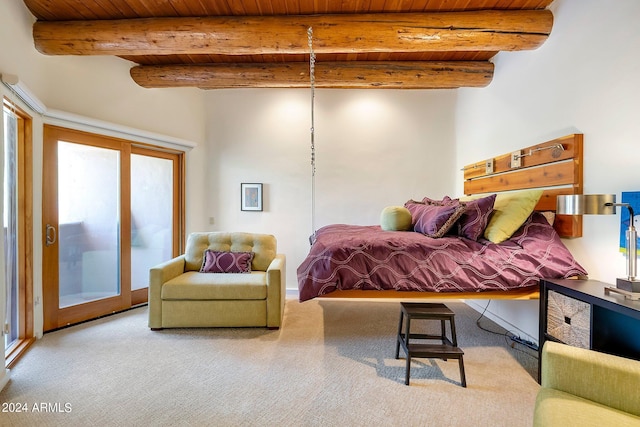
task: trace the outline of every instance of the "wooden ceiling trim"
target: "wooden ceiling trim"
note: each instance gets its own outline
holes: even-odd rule
[[[425,89],[469,87],[483,87],[489,84],[493,76],[494,66],[491,62],[468,62],[464,61],[442,62],[429,61],[405,62],[378,62],[368,61],[362,62],[349,61],[345,62],[316,62],[315,67],[315,86],[319,88],[383,88],[406,89]],[[302,62],[296,63],[284,63],[258,64],[244,63],[193,65],[137,66],[130,70],[131,77],[140,86],[148,88],[181,87],[197,87],[203,89],[242,88],[250,87],[269,88],[305,88],[310,86],[309,77],[309,64]]]
[[[312,27],[315,53],[419,52],[440,51],[477,51],[524,50],[537,48],[547,39],[553,24],[552,14],[547,10],[537,11],[488,11],[430,14],[368,14],[360,15],[239,17],[161,18],[95,21],[36,22],[33,28],[35,46],[42,53],[52,55],[135,55],[202,54],[247,55],[262,54],[299,54],[308,52],[306,28]]]

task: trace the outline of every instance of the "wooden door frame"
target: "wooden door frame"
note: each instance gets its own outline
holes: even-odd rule
[[[17,148],[18,164],[17,176],[18,200],[18,254],[18,296],[17,307],[19,320],[18,329],[18,338],[12,346],[5,350],[5,366],[10,369],[19,358],[35,340],[34,332],[33,265],[33,122],[32,117],[10,100],[4,97],[2,106],[12,110],[17,117],[19,127]]]

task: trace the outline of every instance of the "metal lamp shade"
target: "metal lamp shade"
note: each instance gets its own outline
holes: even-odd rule
[[[629,227],[626,233],[627,278],[617,278],[616,288],[607,287],[608,291],[613,291],[624,293],[625,297],[630,297],[633,299],[640,299],[640,281],[637,277],[637,234],[634,224],[634,214],[631,205],[627,203],[616,203],[616,195],[598,194],[594,195],[565,195],[557,196],[557,200],[556,213],[562,215],[581,215],[585,214],[604,215],[616,214],[616,206],[623,206],[629,208],[630,220]]]
[[[595,194],[593,195],[565,195],[557,196],[557,202],[556,213],[562,215],[581,215],[585,214],[604,215],[611,215],[616,213],[616,207],[612,205],[616,200],[615,194]]]

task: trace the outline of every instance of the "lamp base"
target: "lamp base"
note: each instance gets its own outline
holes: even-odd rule
[[[625,291],[635,293],[640,293],[640,280],[638,279],[631,280],[627,278],[618,278],[616,282],[616,287]]]
[[[627,291],[610,286],[608,286],[604,288],[605,295],[611,295],[609,294],[613,292],[613,293],[622,295],[627,299],[633,300],[636,301],[640,300],[640,293],[636,293]]]

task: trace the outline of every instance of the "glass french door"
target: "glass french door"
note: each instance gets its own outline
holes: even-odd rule
[[[149,269],[153,266],[169,259],[179,253],[179,239],[174,238],[180,228],[178,209],[173,208],[179,204],[180,189],[177,185],[179,181],[175,179],[179,170],[179,163],[175,155],[133,146],[131,156],[131,204],[130,209],[131,231],[131,251],[130,256],[131,264],[130,279],[133,304],[146,302],[149,276]]]
[[[174,256],[178,252],[179,233],[177,208],[179,188],[176,171],[179,155],[135,147],[129,142],[46,125],[44,141],[43,229],[44,233],[44,330],[49,330],[119,311],[147,301],[149,268]]]

